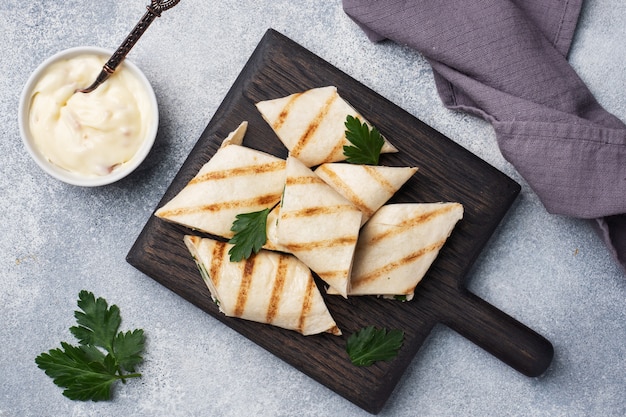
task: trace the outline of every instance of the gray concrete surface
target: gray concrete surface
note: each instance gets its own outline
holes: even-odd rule
[[[546,336],[555,346],[555,359],[545,375],[536,379],[523,376],[444,326],[436,328],[413,361],[380,416],[626,416],[626,278],[587,222],[547,214],[535,195],[499,153],[491,126],[476,118],[444,109],[438,99],[429,65],[418,53],[392,43],[372,44],[343,12],[339,1],[275,0],[213,2],[184,0],[154,23],[128,57],[143,69],[155,88],[161,111],[161,126],[154,151],[133,176],[110,187],[88,190],[62,184],[45,175],[30,159],[20,141],[17,122],[18,96],[28,76],[43,59],[62,49],[83,44],[115,48],[144,12],[145,0],[33,1],[8,0],[0,3],[0,37],[3,41],[0,77],[0,373],[0,417],[53,416],[365,416],[369,414],[277,359],[127,264],[124,258],[150,214],[265,31],[272,26],[480,156],[522,184],[521,195],[470,273],[469,290]],[[121,307],[124,329],[144,328],[148,337],[142,378],[117,388],[113,402],[104,403],[70,401],[35,364],[34,357],[64,341],[74,341],[67,328],[72,325],[77,293],[85,288]],[[607,110],[626,121],[626,3],[622,0],[587,1],[569,60]]]

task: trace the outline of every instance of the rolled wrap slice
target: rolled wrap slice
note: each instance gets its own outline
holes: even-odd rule
[[[233,245],[212,239],[186,235],[184,241],[200,271],[201,275],[220,311],[227,316],[268,324],[298,332],[304,335],[310,335],[326,332],[336,335],[342,334],[327,308],[310,271],[303,263],[291,255],[262,250],[248,259],[237,262],[230,262],[228,252]]]
[[[317,166],[322,163],[346,160],[342,147],[351,144],[345,137],[345,123],[348,115],[358,118],[361,122],[369,124],[353,107],[338,94],[336,87],[328,86],[309,90],[274,99],[259,102],[255,104],[264,119],[272,128],[281,141],[289,151],[291,155],[296,157],[309,167]],[[381,153],[397,152],[396,148],[385,139]]]
[[[329,186],[310,169],[296,158],[289,156],[287,160],[286,181],[275,230],[270,229],[270,240],[276,239],[278,246],[293,254],[315,272],[319,277],[345,297],[348,291],[350,273],[362,217],[360,210]]]
[[[418,170],[414,167],[399,167],[364,165],[345,163],[325,163],[316,168],[314,172],[334,189],[360,209],[363,215],[361,224],[363,224],[401,188]]]
[[[244,122],[225,139],[222,145],[214,155],[176,196],[155,212],[157,217],[197,230],[230,239],[234,234],[230,229],[238,214],[253,212],[273,207],[280,201],[285,179],[285,160],[241,145],[248,124]]]
[[[463,206],[458,203],[405,203],[386,205],[380,208],[362,228],[356,250],[350,283],[349,296],[364,295],[376,295],[390,298],[400,296],[408,300],[412,299],[416,287],[430,268],[459,220],[463,218]]]

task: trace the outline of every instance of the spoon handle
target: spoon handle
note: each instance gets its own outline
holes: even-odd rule
[[[141,19],[106,63],[98,76],[92,85],[84,89],[77,90],[78,92],[87,93],[93,91],[110,77],[114,73],[116,69],[146,30],[155,19],[161,16],[161,12],[169,9],[176,5],[181,0],[167,0],[163,1],[155,0],[151,0],[151,4],[146,7],[147,11]]]

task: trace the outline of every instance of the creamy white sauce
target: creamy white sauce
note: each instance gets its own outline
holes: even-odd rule
[[[31,96],[29,111],[29,129],[40,152],[54,164],[66,170],[86,176],[104,176],[133,158],[147,134],[152,115],[149,96],[139,79],[121,64],[112,76],[91,93],[75,93],[76,89],[89,87],[101,70],[107,59],[96,55],[83,55],[58,62],[51,65],[36,84]]]

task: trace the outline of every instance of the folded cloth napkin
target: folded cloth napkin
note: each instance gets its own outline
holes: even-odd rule
[[[502,154],[526,180],[550,213],[594,220],[595,225],[615,258],[626,271],[626,125],[601,107],[566,60],[583,0],[343,0],[344,11],[360,26],[372,41],[391,40],[416,49],[428,60],[433,69],[437,90],[445,106],[480,116],[492,124]]]

